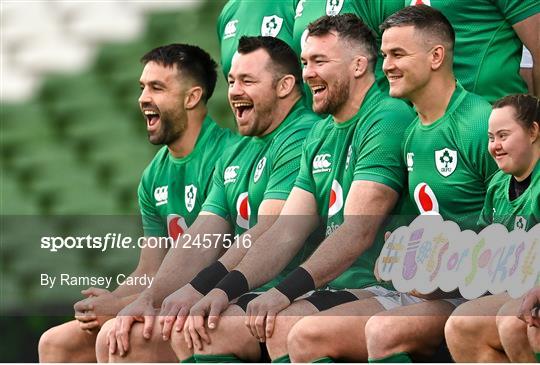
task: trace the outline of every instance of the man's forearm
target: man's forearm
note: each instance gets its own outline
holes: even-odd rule
[[[347,218],[346,222],[339,227],[334,233],[328,236],[308,260],[301,266],[307,270],[312,277],[316,287],[321,287],[339,276],[353,264],[359,256],[371,247],[375,238],[378,228],[385,217],[373,216],[353,216]]]
[[[273,216],[265,216],[264,218],[260,219],[255,226],[247,231],[238,238],[237,242],[235,242],[219,260],[229,271],[233,270],[242,260],[253,244],[270,228],[277,218]]]
[[[284,269],[294,256],[303,246],[308,237],[314,230],[318,222],[318,217],[301,217],[297,216],[285,217],[282,216],[255,242],[253,246],[246,254],[244,258],[235,270],[239,271],[246,277],[250,289],[257,288],[275,277]]]
[[[159,306],[166,297],[173,292],[186,284],[200,271],[217,260],[222,251],[222,243],[220,237],[227,233],[228,227],[222,218],[214,216],[206,216],[201,219],[198,218],[194,224],[182,237],[178,239],[178,244],[171,248],[165,257],[155,276],[154,281],[150,287],[144,290],[143,295],[151,299],[155,306]],[[193,241],[196,236],[207,238],[212,241],[208,248],[192,246],[186,249],[187,244]]]

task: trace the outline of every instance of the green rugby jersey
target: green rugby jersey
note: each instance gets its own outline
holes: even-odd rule
[[[325,15],[334,16],[334,15],[350,13],[357,15],[365,24],[373,30],[376,36],[378,50],[380,48],[381,34],[379,26],[387,17],[403,7],[403,0],[300,0],[296,8],[293,35],[293,49],[300,55],[303,44],[307,35],[307,28],[310,23]],[[385,91],[389,89],[386,78],[382,70],[382,57],[378,57],[375,72],[376,78],[380,88]]]
[[[414,112],[402,101],[391,98],[385,94],[374,84],[368,92],[357,114],[347,122],[337,123],[330,116],[316,124],[304,144],[300,171],[295,186],[313,194],[316,200],[319,215],[323,217],[327,236],[333,233],[344,221],[344,208],[347,195],[353,181],[362,180],[377,182],[388,186],[401,194],[405,190],[406,180],[406,170],[401,158],[401,143],[405,130],[414,118]],[[384,243],[383,235],[388,226],[382,228],[378,234],[372,247],[361,255],[350,268],[329,284],[334,289],[350,288],[362,288],[377,283],[373,273],[374,264]],[[396,208],[392,214],[397,215],[404,213]]]
[[[522,54],[522,44],[512,26],[529,17],[540,12],[540,1],[536,0],[404,0],[404,6],[424,3],[441,11],[449,20],[455,29],[456,37],[454,64],[454,69],[456,76],[467,90],[482,96],[491,102],[509,94],[520,93],[527,93],[527,87],[519,73]]]
[[[528,230],[540,222],[540,162],[537,163],[531,175],[531,181],[529,187],[518,197],[511,201],[509,195],[510,183],[512,176],[501,171],[496,174],[491,181],[488,189],[483,209],[478,223],[480,227],[485,227],[493,223],[499,223],[505,225],[508,230],[521,229]]]
[[[209,195],[203,206],[202,210],[216,214],[228,220],[234,228],[235,234],[240,234],[257,224],[259,206],[266,199],[286,200],[294,185],[299,169],[303,143],[307,134],[319,117],[307,109],[302,100],[297,102],[283,122],[271,133],[262,137],[244,137],[230,152],[225,158],[219,161],[213,179],[213,185]],[[297,256],[278,277],[258,290],[265,290],[275,285],[276,280],[280,279],[293,268],[298,266],[305,255],[302,250]]]
[[[187,229],[196,218],[208,194],[211,179],[217,159],[229,145],[236,142],[239,138],[228,130],[220,128],[208,115],[204,121],[195,145],[191,153],[182,158],[173,158],[166,145],[161,148],[144,171],[138,189],[138,198],[145,236],[169,236],[175,239]]]
[[[422,125],[418,117],[406,132],[403,148],[403,159],[406,163],[408,171],[409,193],[413,197],[419,212],[424,213],[432,211],[439,213],[444,219],[456,222],[463,229],[474,229],[482,207],[489,182],[498,168],[488,152],[487,128],[491,107],[489,103],[479,96],[468,92],[458,83],[444,115],[429,126]]]
[[[217,26],[218,39],[220,44],[221,58],[221,63],[223,72],[226,78],[230,70],[232,58],[237,49],[239,39],[243,36],[269,36],[276,37],[291,45],[294,20],[294,11],[298,0],[230,0],[224,7],[218,19]]]

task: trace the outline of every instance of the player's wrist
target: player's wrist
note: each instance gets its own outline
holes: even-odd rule
[[[191,286],[201,294],[204,295],[208,294],[229,272],[225,266],[219,261],[215,262],[198,273],[190,282]]]
[[[230,301],[237,298],[245,293],[249,292],[249,284],[246,277],[238,270],[232,270],[214,287],[223,291],[227,296]]]
[[[314,280],[310,273],[307,270],[300,266],[287,275],[285,279],[275,287],[276,289],[288,298],[291,303],[296,299],[301,296],[315,289],[315,285]]]

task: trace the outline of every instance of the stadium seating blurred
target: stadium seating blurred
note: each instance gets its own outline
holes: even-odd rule
[[[137,188],[142,171],[158,148],[147,142],[144,120],[138,108],[137,99],[140,93],[138,81],[142,67],[138,59],[153,47],[175,42],[196,44],[209,51],[215,59],[220,59],[216,35],[216,19],[226,0],[203,1],[89,2],[2,2],[0,15],[1,51],[0,136],[1,249],[0,262],[0,314],[38,315],[23,306],[31,303],[35,306],[50,305],[69,309],[80,296],[77,289],[69,289],[45,291],[40,287],[39,276],[41,272],[65,272],[113,275],[131,270],[138,257],[138,250],[97,253],[90,250],[74,250],[53,254],[40,249],[39,240],[45,231],[52,235],[96,234],[99,228],[127,232],[135,236],[142,234],[137,204]],[[36,352],[21,352],[20,341],[26,349],[52,321],[35,318],[29,325],[33,328],[23,329],[2,344],[3,361],[36,361]],[[224,126],[232,127],[232,119],[226,99],[226,85],[219,69],[219,82],[210,106],[211,115]],[[5,316],[3,327],[8,324],[9,318]]]

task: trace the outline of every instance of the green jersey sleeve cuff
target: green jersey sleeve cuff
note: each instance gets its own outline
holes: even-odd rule
[[[143,228],[144,236],[147,237],[164,237],[168,235],[168,232],[164,231],[164,230],[148,228]]]
[[[228,214],[226,210],[221,207],[212,204],[208,204],[204,203],[202,207],[201,212],[203,212],[203,211],[215,214],[223,218],[224,219],[228,219]]]
[[[512,16],[507,19],[510,24],[514,25],[538,13],[540,13],[540,3],[531,3],[530,6],[524,9],[520,12],[517,14]]]
[[[270,199],[283,200],[287,200],[288,197],[290,193],[290,191],[268,191],[270,192],[265,192],[264,195],[263,200]]]
[[[296,178],[298,179],[296,180],[294,186],[313,194],[315,193],[311,183],[304,180],[300,178]]]
[[[393,189],[400,195],[403,189],[403,185],[400,181],[393,180],[387,177],[373,174],[365,173],[357,173],[354,177],[354,181],[370,181],[380,183],[385,185]]]

